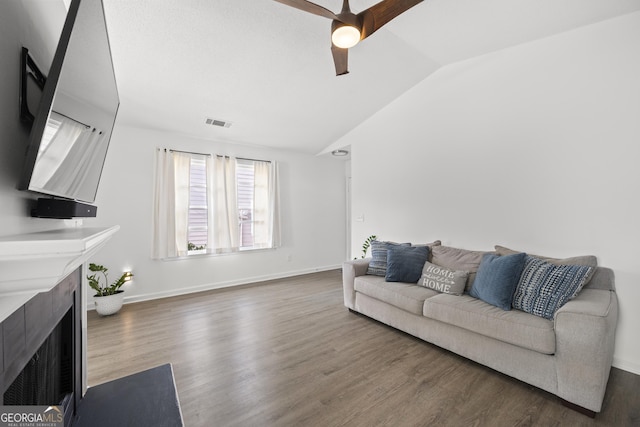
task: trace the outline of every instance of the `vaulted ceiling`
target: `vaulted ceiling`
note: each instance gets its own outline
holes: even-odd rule
[[[640,9],[640,0],[425,0],[349,51],[349,75],[336,77],[330,51],[330,20],[300,11],[271,0],[103,0],[121,103],[118,122],[214,141],[265,146],[314,154],[326,151],[335,141],[383,107],[442,66],[591,24]],[[351,0],[351,8],[356,13],[374,4],[377,0]],[[317,0],[318,4],[337,12],[341,8],[342,0]],[[232,122],[229,128],[206,125],[206,118]]]

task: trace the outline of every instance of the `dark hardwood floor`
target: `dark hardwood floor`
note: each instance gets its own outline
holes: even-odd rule
[[[92,311],[88,317],[88,381],[90,386],[166,363],[172,363],[186,426],[574,426],[640,426],[640,377],[618,369],[612,369],[602,412],[592,419],[564,407],[556,397],[360,315],[349,312],[342,304],[341,271],[330,271],[247,286],[231,288],[127,305],[116,315],[102,318]]]

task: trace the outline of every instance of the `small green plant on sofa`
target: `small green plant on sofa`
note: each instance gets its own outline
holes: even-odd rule
[[[133,276],[130,272],[126,272],[110,285],[108,285],[109,282],[107,274],[108,268],[90,262],[89,270],[95,274],[87,276],[90,287],[96,291],[96,296],[106,296],[115,294],[119,291],[121,286],[127,281],[127,279]],[[104,277],[104,285],[100,282]]]
[[[377,239],[377,236],[375,235],[370,235],[364,242],[362,248],[362,254],[361,258],[363,259],[366,257],[368,249],[370,248],[371,244],[372,241]],[[356,259],[358,258],[353,258]]]

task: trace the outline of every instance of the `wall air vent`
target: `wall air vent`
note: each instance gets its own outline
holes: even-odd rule
[[[233,124],[231,123],[233,122],[216,119],[210,118],[206,118],[205,121],[206,124],[209,125],[221,127],[228,128]]]

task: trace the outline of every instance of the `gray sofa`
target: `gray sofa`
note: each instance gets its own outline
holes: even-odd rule
[[[343,267],[344,304],[351,310],[360,313],[486,366],[554,394],[563,399],[563,403],[591,416],[600,412],[612,362],[618,310],[613,271],[607,268],[597,267],[593,276],[577,296],[559,309],[551,320],[514,309],[506,311],[465,294],[460,296],[441,293],[414,283],[386,282],[384,277],[367,274],[370,258],[344,262]]]

